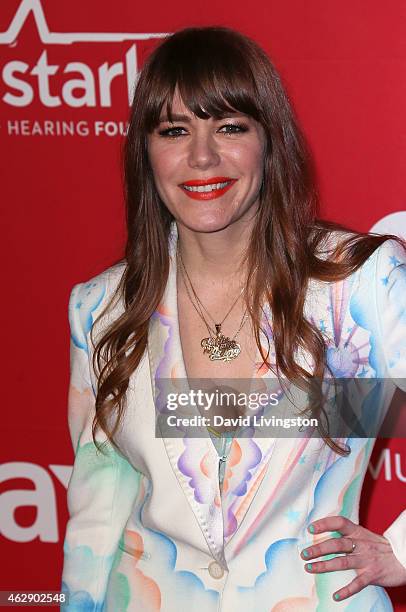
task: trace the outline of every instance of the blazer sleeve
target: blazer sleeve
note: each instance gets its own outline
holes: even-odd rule
[[[380,347],[384,362],[385,377],[392,379],[396,386],[406,392],[406,251],[395,240],[387,240],[379,247],[376,259],[376,272],[375,276],[376,286],[376,313]],[[397,559],[406,569],[406,508],[383,533],[390,543]]]
[[[130,514],[138,490],[139,474],[129,463],[110,443],[106,443],[104,453],[97,450],[92,437],[92,424],[95,411],[95,390],[92,385],[90,354],[90,340],[88,336],[93,323],[93,318],[106,292],[105,281],[76,284],[71,291],[69,306],[70,340],[70,380],[68,398],[68,422],[75,454],[75,458],[67,496],[69,516],[64,544],[64,560],[62,580],[62,591],[68,595],[70,603],[62,608],[65,612],[98,612],[102,610],[109,576],[120,537]],[[97,440],[103,442],[106,436],[98,433]]]

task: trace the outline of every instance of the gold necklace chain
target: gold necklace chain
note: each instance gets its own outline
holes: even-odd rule
[[[215,323],[216,332],[214,332],[206,320],[203,314],[202,307],[204,308],[214,322],[214,320],[197,295],[185,266],[179,247],[179,241],[176,249],[179,256],[177,260],[181,265],[179,266],[188,296],[193,306],[200,317],[203,321],[209,333],[209,337],[201,339],[201,344],[204,354],[208,354],[211,361],[220,360],[224,362],[228,362],[236,358],[241,352],[241,345],[234,340],[245,324],[246,318],[247,308],[245,309],[238,329],[235,335],[231,339],[223,334],[221,330],[221,326],[234,307],[243,292],[244,287],[233,303],[221,323]],[[196,304],[193,300],[186,282],[187,278],[195,298]]]
[[[221,326],[237,302],[242,293],[244,289],[244,287],[238,296],[221,322],[217,324],[207,309],[203,304],[195,291],[189,275],[187,271],[181,254],[179,250],[180,259],[183,270],[181,269],[182,276],[188,296],[192,304],[199,315],[203,320],[209,332],[215,334],[214,330],[210,327],[205,318],[203,314],[201,309],[203,308],[211,318],[217,329],[217,326]],[[185,280],[184,273],[185,273],[195,298],[198,306],[194,303],[191,297],[187,284]],[[248,309],[246,308],[243,315],[240,326],[233,338],[234,339],[241,329],[243,324],[245,315]]]
[[[198,314],[205,324],[207,328],[209,335],[211,335],[215,333],[209,325],[206,320],[203,314],[199,305],[200,304],[195,304],[190,294],[189,288],[188,288],[184,274],[182,269],[180,267],[180,270],[182,277],[186,290],[188,296],[190,301]]]
[[[198,306],[194,303],[189,291],[182,269],[181,272],[182,276],[185,286],[189,299],[197,312],[202,319],[206,326],[210,335],[216,333],[208,323],[203,314],[201,310],[200,306]],[[245,322],[245,317],[248,309],[245,309],[239,328],[233,338],[234,339],[237,335]],[[221,324],[214,324],[217,326],[221,326]],[[203,304],[200,305],[204,307]]]
[[[199,304],[201,308],[203,308],[216,326],[216,322],[210,313],[207,309],[203,304],[197,294],[194,288],[190,278],[183,260],[182,254],[179,250],[181,264],[185,273],[196,300]],[[224,322],[236,304],[238,300],[241,296],[244,290],[243,286],[242,289],[224,317],[222,321],[218,324],[221,326]]]

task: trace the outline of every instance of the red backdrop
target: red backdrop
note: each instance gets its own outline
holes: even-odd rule
[[[67,302],[72,285],[102,271],[122,254],[124,235],[120,151],[134,75],[155,41],[154,34],[171,32],[183,26],[217,24],[233,27],[256,39],[275,61],[314,153],[320,184],[323,215],[363,230],[391,231],[406,236],[404,161],[406,157],[406,42],[406,6],[403,0],[351,2],[316,0],[257,0],[253,2],[201,0],[141,4],[123,0],[114,3],[98,0],[2,0],[0,12],[1,87],[0,134],[2,149],[3,273],[2,327],[3,347],[3,406],[0,481],[0,517],[2,570],[0,589],[59,590],[62,559],[62,544],[67,516],[65,497],[73,456],[68,433],[66,409],[69,368]],[[377,442],[364,490],[361,523],[380,534],[405,506],[406,456],[404,440],[396,439]],[[406,611],[400,588],[389,590],[397,611]]]

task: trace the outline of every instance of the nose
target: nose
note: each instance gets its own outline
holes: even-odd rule
[[[190,140],[188,155],[188,162],[190,167],[196,169],[196,168],[204,170],[210,167],[219,165],[220,161],[220,157],[217,145],[214,138],[207,130],[194,134]]]

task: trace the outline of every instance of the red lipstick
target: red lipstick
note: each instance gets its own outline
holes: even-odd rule
[[[179,186],[186,195],[195,200],[211,200],[220,197],[233,186],[234,183],[238,180],[230,177],[218,176],[215,177],[211,177],[207,179],[198,179],[186,181]],[[195,189],[187,189],[190,188],[194,188],[206,186],[207,185],[216,185],[219,187],[206,191],[198,191]]]

